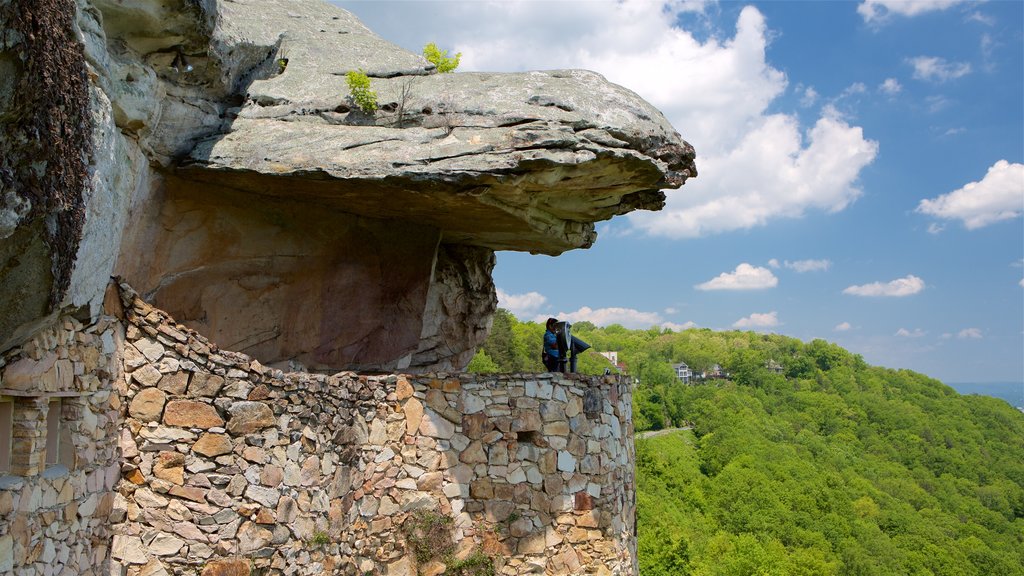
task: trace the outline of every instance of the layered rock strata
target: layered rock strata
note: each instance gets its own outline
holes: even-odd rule
[[[637,209],[660,209],[665,193],[696,174],[692,151],[659,112],[630,91],[587,71],[437,74],[431,63],[374,35],[352,15],[329,4],[275,0],[228,2],[69,0],[9,0],[0,11],[0,119],[5,133],[0,145],[0,350],[15,344],[62,313],[80,310],[97,315],[106,281],[113,271],[131,281],[146,297],[211,338],[277,366],[300,366],[315,370],[364,369],[419,371],[462,368],[483,337],[496,302],[490,275],[494,250],[520,250],[553,255],[594,243],[594,223]],[[370,74],[381,108],[372,116],[353,106],[343,75],[359,68]]]
[[[165,314],[127,293],[127,340],[124,357],[122,454],[123,474],[113,506],[115,515],[125,521],[114,525],[112,556],[128,575],[198,571],[209,574],[238,562],[289,574],[440,574],[445,564],[476,554],[490,559],[501,574],[633,574],[635,558],[632,429],[628,383],[610,377],[592,378],[559,375],[479,376],[464,374],[364,376],[346,372],[328,376],[270,370],[244,354],[221,351]],[[409,526],[425,517],[452,539],[452,555],[418,559],[410,543]]]

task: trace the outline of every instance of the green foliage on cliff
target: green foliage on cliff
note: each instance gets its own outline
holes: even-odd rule
[[[458,53],[452,58],[447,57],[447,51],[439,49],[435,43],[431,42],[426,45],[423,50],[423,55],[427,60],[435,65],[438,72],[443,73],[453,72],[459,65],[462,53]]]
[[[365,72],[360,71],[349,71],[346,75],[346,81],[349,88],[351,97],[354,103],[364,112],[368,114],[373,114],[378,108],[377,96],[376,92],[371,89],[371,81]]]
[[[958,395],[953,389],[918,373],[869,366],[860,357],[822,339],[806,343],[782,336],[739,332],[630,330],[617,326],[598,328],[580,322],[573,332],[599,350],[616,350],[639,382],[634,392],[634,423],[639,431],[691,424],[694,429],[637,441],[638,528],[640,568],[642,576],[721,575],[1024,575],[1024,415],[998,399]],[[485,342],[484,349],[502,371],[513,365],[525,370],[538,370],[542,325],[519,322],[508,315],[495,325],[503,334]],[[677,381],[670,364],[682,361],[699,371],[720,363],[732,376],[687,386]],[[767,369],[769,359],[783,365],[782,374]],[[584,371],[601,372],[603,365],[586,363]]]

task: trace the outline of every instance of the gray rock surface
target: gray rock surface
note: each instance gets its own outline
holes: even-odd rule
[[[495,250],[517,250],[554,255],[595,242],[594,223],[637,209],[660,209],[667,190],[696,175],[694,153],[659,112],[634,93],[589,71],[437,74],[431,63],[378,37],[346,11],[318,1],[254,0],[46,0],[46,6],[78,3],[70,29],[81,42],[88,87],[88,170],[73,191],[72,224],[57,244],[45,237],[45,204],[0,172],[0,304],[0,349],[16,344],[20,337],[70,308],[97,315],[108,276],[118,274],[185,324],[269,364],[320,369],[461,369],[485,336],[496,301],[490,274]],[[20,104],[19,79],[31,72],[20,55],[24,37],[8,33],[0,50],[0,116]],[[344,74],[363,69],[371,78],[381,108],[373,116],[356,109],[349,96]],[[13,9],[0,12],[0,27],[8,28]]]

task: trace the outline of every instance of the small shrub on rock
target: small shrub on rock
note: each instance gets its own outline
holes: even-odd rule
[[[371,89],[371,83],[369,77],[361,70],[357,71],[349,71],[346,75],[346,81],[350,91],[350,95],[355,104],[364,112],[368,114],[373,114],[378,108],[377,96],[376,92]]]
[[[454,71],[459,65],[461,57],[461,53],[457,53],[453,58],[447,58],[447,50],[440,50],[435,43],[431,42],[426,45],[423,50],[423,54],[426,59],[434,64],[439,73],[446,73]]]

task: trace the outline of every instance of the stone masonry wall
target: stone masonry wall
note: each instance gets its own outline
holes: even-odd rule
[[[34,575],[66,575],[97,576],[106,573],[111,531],[115,486],[120,477],[120,462],[117,447],[120,396],[111,393],[110,382],[117,377],[123,330],[115,317],[103,316],[88,325],[66,315],[0,357],[0,443],[0,574],[21,576]]]
[[[141,300],[122,283],[127,328],[122,382],[124,428],[120,437],[123,465],[113,513],[125,519],[114,527],[112,574],[157,576],[163,574],[485,574],[458,568],[459,560],[491,558],[498,574],[635,574],[633,446],[629,385],[613,377],[590,378],[555,374],[499,376],[470,375],[383,375],[282,373],[241,354],[225,352]],[[416,558],[409,534],[423,535],[424,524],[435,553]],[[441,554],[448,536],[454,544],[452,555]]]

